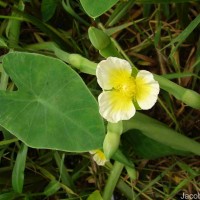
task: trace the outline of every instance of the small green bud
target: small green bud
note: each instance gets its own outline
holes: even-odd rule
[[[120,134],[116,134],[118,133],[108,131],[105,137],[103,144],[103,149],[106,159],[109,160],[114,154],[117,150],[119,146],[120,140]]]
[[[111,41],[108,35],[101,30],[93,27],[90,27],[88,31],[89,38],[92,44],[95,48],[99,50],[103,50],[105,48],[109,45]]]
[[[111,40],[111,43],[107,46],[105,46],[107,47],[101,50],[99,50],[99,52],[102,56],[106,58],[110,56],[122,58],[118,50],[115,46]]]

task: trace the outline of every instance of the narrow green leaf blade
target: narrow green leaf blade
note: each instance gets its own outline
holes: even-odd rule
[[[0,124],[11,133],[17,137],[29,146],[36,148],[42,148],[55,149],[73,152],[82,152],[103,147],[102,146],[104,135],[104,126],[103,121],[98,111],[98,106],[96,101],[78,74],[73,70],[69,66],[57,59],[37,54],[23,53],[11,53],[5,56],[3,60],[3,65],[7,73],[15,83],[18,89],[17,91],[11,92],[0,91]]]
[[[24,182],[24,173],[26,160],[28,148],[25,144],[22,144],[20,150],[18,152],[17,156],[13,170],[12,175],[12,186],[15,192],[20,193],[22,193]]]
[[[180,45],[181,44],[185,41],[185,40],[193,31],[200,23],[200,14],[182,31],[182,33],[172,40],[166,47],[174,44],[177,43],[175,47],[171,53],[170,52],[170,56],[173,56],[174,53]]]
[[[60,188],[61,187],[59,182],[56,180],[52,180],[45,188],[44,193],[46,196],[50,196],[56,193]]]

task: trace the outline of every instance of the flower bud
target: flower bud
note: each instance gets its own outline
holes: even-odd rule
[[[118,148],[119,147],[120,139],[120,134],[116,134],[118,133],[108,131],[105,137],[103,144],[103,148],[106,159],[109,160],[114,154]]]
[[[89,38],[92,44],[96,49],[101,50],[105,48],[109,45],[111,41],[108,35],[101,30],[93,27],[90,27],[88,31]]]

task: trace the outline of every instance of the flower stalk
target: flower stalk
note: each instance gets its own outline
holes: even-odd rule
[[[192,90],[182,87],[171,81],[163,77],[158,75],[154,75],[155,79],[159,82],[161,88],[163,89],[174,96],[176,99],[180,100],[189,106],[196,109],[200,109],[200,95],[196,92]]]
[[[116,186],[122,171],[124,167],[125,166],[121,163],[117,161],[115,161],[115,162],[112,169],[111,168],[110,174],[107,181],[106,180],[106,185],[103,192],[103,199],[106,200],[111,200],[112,194],[113,196],[113,192]]]

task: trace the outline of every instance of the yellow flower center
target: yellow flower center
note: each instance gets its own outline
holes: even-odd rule
[[[97,150],[96,153],[101,161],[107,160],[106,159],[106,158],[104,154],[101,150]]]
[[[135,78],[133,77],[129,77],[127,78],[122,81],[121,82],[121,83],[117,85],[114,89],[121,93],[122,95],[131,99],[135,99],[136,93],[136,85]]]

